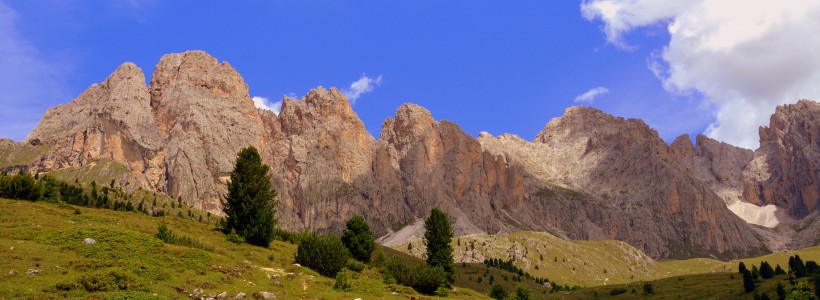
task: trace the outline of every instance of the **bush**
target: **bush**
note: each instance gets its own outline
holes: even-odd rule
[[[644,283],[643,290],[644,294],[652,294],[654,292],[653,287],[651,283],[646,283],[645,285]]]
[[[296,262],[317,272],[325,276],[334,277],[347,263],[350,258],[350,254],[338,237],[310,235],[303,238],[298,247],[296,255]]]
[[[499,284],[495,284],[492,288],[490,293],[490,297],[498,300],[502,300],[506,298],[508,294],[506,290],[500,285]]]
[[[350,289],[351,285],[350,281],[350,277],[347,271],[343,269],[337,273],[335,279],[335,283],[333,288],[337,290],[346,291]]]
[[[528,290],[524,289],[522,286],[518,286],[515,291],[514,296],[513,294],[513,299],[518,300],[528,300],[531,298]]]
[[[156,238],[166,243],[189,247],[196,248],[208,251],[214,251],[213,247],[207,246],[198,241],[192,239],[188,237],[178,236],[168,229],[167,225],[163,224],[160,224],[157,232],[155,235]]]
[[[127,291],[146,291],[148,290],[142,282],[133,273],[117,268],[113,268],[106,271],[100,271],[84,275],[79,279],[77,284],[58,284],[56,288],[66,290],[81,286],[89,292],[110,291],[120,290]]]
[[[345,269],[346,268],[355,272],[360,272],[364,269],[366,265],[363,263],[355,259],[349,259],[347,262]]]
[[[425,264],[420,264],[414,267],[410,267],[396,257],[392,257],[386,262],[382,271],[385,275],[386,282],[390,282],[394,281],[399,284],[410,287],[421,293],[430,295],[435,294],[439,287],[447,285],[447,275],[442,267],[431,267]]]
[[[369,262],[372,253],[375,247],[375,238],[363,216],[359,215],[355,215],[346,222],[346,227],[341,238],[342,241],[353,257],[357,260],[363,262]]]
[[[609,295],[617,295],[622,294],[627,292],[628,291],[624,288],[615,288],[610,291]]]
[[[0,197],[4,198],[35,201],[41,198],[42,192],[42,184],[28,173],[21,172],[13,176],[4,176],[0,177]]]
[[[245,241],[245,239],[241,236],[237,234],[235,230],[232,229],[231,231],[226,237],[228,241],[238,245],[244,243]]]
[[[307,231],[301,232],[297,232],[276,228],[273,232],[273,239],[282,241],[297,245],[301,242],[302,238],[303,238],[312,234]]]

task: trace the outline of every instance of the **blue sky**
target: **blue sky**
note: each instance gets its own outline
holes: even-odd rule
[[[7,70],[0,73],[0,136],[20,140],[31,131],[47,108],[70,101],[93,83],[102,82],[121,62],[134,61],[149,77],[162,54],[198,49],[230,63],[248,83],[251,97],[263,97],[274,103],[289,94],[299,97],[318,85],[352,91],[351,84],[367,76],[373,81],[358,88],[367,88],[352,105],[369,130],[377,138],[383,121],[403,103],[412,102],[428,108],[436,119],[452,120],[473,136],[484,130],[494,134],[513,133],[531,140],[551,118],[560,116],[566,107],[582,104],[595,107],[617,116],[642,118],[668,141],[683,133],[696,134],[708,131],[723,140],[752,147],[730,137],[749,132],[728,132],[729,139],[711,131],[723,125],[720,112],[727,105],[716,100],[714,88],[680,79],[680,61],[675,60],[675,42],[680,33],[670,31],[670,24],[682,23],[693,8],[676,12],[644,12],[628,6],[632,1],[607,0],[582,2],[562,1],[238,1],[229,5],[214,1],[0,1],[0,68]],[[774,105],[797,99],[779,99],[760,109],[771,114]],[[597,88],[597,97],[578,97]]]

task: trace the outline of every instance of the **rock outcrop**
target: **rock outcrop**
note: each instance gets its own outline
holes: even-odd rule
[[[1,142],[2,149],[33,149],[31,157],[8,153],[4,166],[38,172],[87,167],[104,160],[124,167],[117,181],[178,197],[196,208],[218,212],[236,153],[243,147],[257,146],[265,163],[271,166],[273,185],[278,189],[280,205],[277,214],[281,225],[294,230],[338,231],[353,214],[364,214],[376,234],[414,234],[398,231],[424,218],[434,206],[442,208],[453,218],[456,234],[483,232],[502,233],[523,230],[547,231],[567,239],[620,239],[657,258],[702,256],[733,257],[762,252],[762,243],[749,226],[730,212],[721,197],[759,204],[771,203],[786,207],[798,217],[816,209],[818,152],[816,123],[811,117],[816,103],[799,104],[809,108],[779,109],[770,129],[761,129],[763,150],[753,153],[699,136],[695,147],[686,135],[669,146],[642,121],[617,118],[594,109],[573,106],[562,117],[551,120],[532,143],[510,134],[494,137],[483,133],[476,139],[451,122],[435,120],[429,111],[412,103],[400,106],[393,117],[384,121],[378,140],[369,134],[341,91],[318,87],[300,99],[284,98],[280,114],[254,107],[242,77],[228,64],[199,51],[165,55],[158,64],[148,87],[139,68],[126,62],[103,83],[91,87],[72,102],[50,109],[24,143]],[[807,136],[795,133],[815,130]]]
[[[682,139],[669,147],[655,132],[640,120],[617,118],[592,108],[573,107],[566,110],[564,115],[549,122],[532,143],[514,139],[499,142],[485,138],[480,141],[493,152],[504,153],[511,157],[510,161],[521,162],[522,167],[534,169],[531,173],[540,175],[542,181],[561,183],[565,188],[585,192],[584,207],[588,212],[583,218],[599,226],[604,238],[623,240],[641,249],[652,257],[682,257],[701,256],[718,253],[748,254],[760,251],[761,246],[758,239],[748,225],[729,211],[723,201],[704,183],[698,180],[677,158],[693,151],[691,144]],[[604,207],[599,212],[592,211],[595,206]]]
[[[770,119],[770,127],[760,127],[760,148],[756,150],[753,162],[744,173],[744,184],[743,197],[751,203],[772,204],[785,208],[791,217],[802,218],[820,209],[818,202],[820,198],[820,131],[820,103],[801,99],[797,104],[779,106]]]

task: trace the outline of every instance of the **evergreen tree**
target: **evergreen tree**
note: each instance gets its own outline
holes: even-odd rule
[[[820,268],[818,268],[818,264],[815,261],[811,260],[810,261],[806,261],[805,266],[805,271],[807,275],[810,274],[820,271]]]
[[[759,278],[759,271],[757,267],[758,266],[753,265],[751,271],[752,278],[756,280],[757,279]]]
[[[359,215],[355,215],[346,222],[346,228],[343,233],[341,239],[345,246],[350,252],[354,259],[363,262],[369,262],[372,253],[375,248],[375,238],[363,216]]]
[[[748,293],[748,292],[752,292],[755,288],[754,280],[753,279],[750,271],[746,270],[744,270],[742,274],[743,276],[743,283],[744,291]]]
[[[273,237],[273,228],[276,221],[274,217],[277,203],[275,199],[276,193],[270,182],[269,167],[262,162],[258,152],[254,147],[244,148],[238,153],[235,166],[231,174],[228,186],[228,192],[223,203],[223,211],[227,217],[222,229],[224,233],[229,234],[232,230],[244,238],[248,243],[264,247],[268,247]]]
[[[774,270],[767,261],[763,261],[761,264],[759,271],[760,275],[761,278],[765,279],[769,279],[773,277],[774,275]]]
[[[453,230],[448,215],[439,209],[433,208],[430,215],[425,221],[425,237],[427,249],[427,264],[432,267],[441,266],[447,275],[447,279],[449,283],[453,283],[455,278],[454,273],[455,268],[454,263],[452,246],[450,245],[453,235]]]
[[[805,277],[806,275],[805,266],[802,260],[799,256],[800,255],[794,255],[796,256],[791,256],[789,259],[789,266],[790,272],[794,272],[795,277],[798,278]]]
[[[740,261],[738,266],[739,270],[738,273],[742,274],[746,271],[748,270],[745,265],[745,263],[741,262]]]
[[[780,264],[777,264],[774,273],[776,275],[784,275],[787,273],[778,265]]]

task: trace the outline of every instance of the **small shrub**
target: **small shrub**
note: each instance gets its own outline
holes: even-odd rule
[[[158,229],[157,233],[155,235],[156,238],[166,243],[189,247],[196,248],[208,251],[213,251],[213,248],[205,245],[198,241],[192,239],[188,237],[178,236],[168,229],[167,225],[161,224]]]
[[[244,243],[245,241],[245,239],[241,236],[237,234],[235,230],[231,230],[231,231],[226,237],[228,241],[238,245]]]
[[[411,268],[394,256],[386,262],[383,271],[386,281],[394,281],[399,284],[410,287],[423,294],[432,295],[436,293],[439,288],[447,284],[447,275],[442,267],[431,267],[425,264],[420,264]]]
[[[366,265],[363,263],[355,259],[350,259],[347,261],[346,268],[348,269],[355,272],[360,272],[364,269]]]
[[[652,294],[654,291],[653,287],[651,283],[646,283],[645,285],[644,283],[643,290],[644,294]]]
[[[334,277],[347,263],[350,258],[350,255],[347,249],[338,237],[312,235],[303,237],[297,249],[296,258],[296,262],[317,272],[325,276]]]
[[[144,284],[133,273],[117,268],[113,268],[106,271],[101,271],[83,275],[78,281],[78,285],[81,286],[90,292],[111,291],[117,290],[130,291],[147,291]],[[63,288],[70,287],[74,287],[77,285],[66,284],[59,286]]]
[[[609,295],[617,295],[622,294],[627,292],[628,291],[624,288],[615,288],[610,291]]]
[[[498,284],[494,284],[496,285],[493,285],[490,293],[490,297],[494,299],[501,300],[507,298],[508,294],[506,290],[500,285]]]
[[[347,271],[348,270],[342,269],[341,271],[337,272],[335,279],[335,283],[333,288],[337,290],[346,291],[350,289],[351,285],[350,280],[350,276]]]

